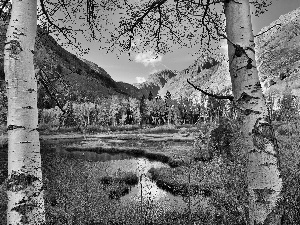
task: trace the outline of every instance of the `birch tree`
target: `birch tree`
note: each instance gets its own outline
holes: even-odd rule
[[[267,105],[262,93],[262,88],[259,79],[255,61],[254,40],[251,21],[249,0],[237,0],[230,1],[224,5],[226,20],[226,32],[228,40],[228,46],[229,66],[233,93],[235,102],[240,111],[243,118],[242,134],[244,138],[244,153],[248,158],[247,179],[249,198],[249,212],[250,224],[276,224],[280,216],[273,212],[279,199],[279,197],[282,187],[282,182],[279,169],[278,146],[276,140],[274,131],[269,119]]]
[[[46,5],[44,0],[40,0],[40,7],[39,14],[37,14],[37,0],[12,0],[12,7],[10,13],[7,13],[6,7],[10,6],[10,0],[1,1],[0,17],[3,18],[10,14],[10,20],[7,31],[4,53],[4,66],[6,85],[8,100],[8,116],[7,120],[8,140],[8,169],[7,192],[8,197],[7,216],[7,224],[45,224],[45,214],[43,194],[40,147],[39,139],[38,126],[37,91],[37,82],[34,69],[33,58],[35,51],[34,47],[37,28],[37,15],[39,18],[42,26],[48,30],[48,32],[55,31],[67,40],[67,44],[70,44],[78,48],[78,44],[76,41],[76,32],[89,34],[81,29],[72,29],[73,23],[68,24],[68,21],[76,21],[78,27],[83,27],[87,25],[91,35],[91,39],[95,38],[95,33],[100,30],[101,26],[95,27],[98,10],[98,6],[94,0],[78,1],[73,1],[66,5],[64,1],[50,2]],[[84,24],[79,24],[82,22],[82,16],[78,15],[81,20],[75,20],[78,8],[84,8]],[[57,17],[56,22],[52,17],[60,9],[60,15],[67,14],[65,21]]]
[[[7,193],[8,197],[7,220],[7,224],[43,224],[45,221],[45,213],[43,196],[42,179],[41,162],[39,136],[37,129],[38,125],[37,92],[37,83],[35,75],[33,61],[34,47],[37,25],[37,0],[25,0],[23,1],[13,0],[12,3],[11,17],[7,32],[7,38],[4,53],[4,67],[7,85],[8,105],[8,117],[7,121],[8,135],[8,172]]]
[[[268,118],[268,110],[262,92],[255,61],[254,40],[252,29],[249,0],[201,0],[197,1],[191,0],[179,0],[173,1],[157,0],[148,2],[142,2],[137,6],[127,3],[129,12],[121,21],[119,32],[112,36],[112,41],[128,49],[149,48],[154,48],[157,53],[164,53],[173,49],[169,47],[175,45],[186,47],[200,45],[200,51],[211,53],[216,49],[221,39],[226,39],[228,43],[229,66],[231,79],[233,96],[220,96],[212,94],[188,82],[204,94],[221,99],[227,99],[233,102],[239,113],[243,123],[241,129],[243,137],[243,154],[247,161],[247,181],[249,201],[248,224],[279,224],[281,214],[276,212],[276,206],[278,202],[282,187],[278,154],[278,148],[273,128]],[[265,9],[272,2],[263,0],[251,1],[256,9],[255,14],[263,13]],[[135,42],[136,39],[146,44],[137,46]]]

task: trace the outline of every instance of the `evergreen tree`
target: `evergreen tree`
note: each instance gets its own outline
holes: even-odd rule
[[[140,102],[140,108],[141,122],[144,123],[146,119],[147,115],[147,110],[146,99],[145,95],[143,95]]]
[[[151,101],[153,100],[153,95],[151,91],[150,91],[148,96],[148,100]]]

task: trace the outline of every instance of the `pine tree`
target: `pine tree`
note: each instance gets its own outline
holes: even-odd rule
[[[150,91],[148,96],[148,100],[151,101],[153,100],[153,95],[151,91]]]

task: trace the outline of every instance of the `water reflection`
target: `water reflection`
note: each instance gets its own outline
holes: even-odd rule
[[[185,210],[187,207],[187,200],[179,196],[175,196],[170,193],[159,188],[156,183],[152,181],[148,172],[152,168],[158,168],[169,167],[168,165],[157,161],[151,161],[145,158],[136,158],[127,154],[113,154],[103,153],[99,154],[94,152],[82,151],[67,152],[67,151],[61,149],[60,153],[68,154],[70,156],[76,158],[81,158],[85,160],[100,163],[105,167],[105,175],[114,176],[121,172],[133,172],[139,177],[139,181],[137,185],[133,186],[128,194],[120,198],[120,203],[124,205],[131,203],[135,204],[139,204],[143,201],[143,205],[147,205],[152,204],[158,207],[162,207],[166,210],[177,210],[175,211]],[[191,197],[192,206],[192,210],[196,210],[197,206],[198,205],[194,203],[201,201],[201,205],[206,206],[205,199],[198,197]],[[99,171],[100,174],[104,171]]]

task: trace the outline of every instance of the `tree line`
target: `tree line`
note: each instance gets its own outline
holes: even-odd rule
[[[173,99],[168,90],[164,97],[159,96],[153,97],[151,91],[148,96],[143,95],[140,99],[115,95],[104,98],[98,98],[93,101],[67,101],[63,107],[64,113],[60,108],[56,106],[52,108],[39,108],[39,123],[41,126],[56,127],[77,127],[82,130],[88,126],[107,126],[140,125],[150,125],[154,126],[165,125],[178,125],[204,123],[218,121],[224,117],[233,119],[237,119],[237,110],[230,100],[223,99],[219,99],[199,93],[199,98],[190,99],[186,98]],[[286,94],[281,97],[277,98],[270,96],[266,98],[268,104],[269,116],[271,121],[292,121],[298,118],[300,109],[299,98],[290,94]],[[2,121],[6,116],[4,106],[0,110],[3,114]]]

